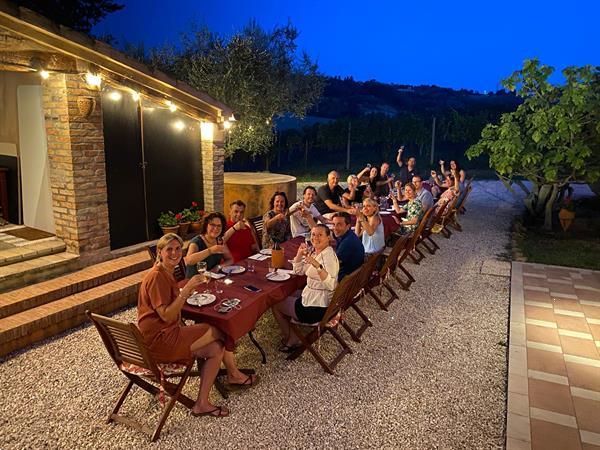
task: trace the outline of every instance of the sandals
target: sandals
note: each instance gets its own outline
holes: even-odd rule
[[[233,391],[240,390],[248,389],[257,385],[258,384],[260,379],[258,375],[254,375],[254,380],[252,379],[252,375],[248,375],[246,379],[243,383],[227,383],[226,386],[228,389]]]
[[[223,406],[217,406],[213,409],[205,412],[197,413],[192,410],[191,413],[193,417],[207,416],[217,418],[221,418],[229,416],[230,412],[222,407]],[[219,413],[215,414],[214,413],[218,411],[218,412]]]

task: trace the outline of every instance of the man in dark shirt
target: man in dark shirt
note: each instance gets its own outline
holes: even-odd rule
[[[321,215],[330,214],[337,212],[347,212],[349,209],[342,207],[342,197],[344,190],[339,185],[339,174],[335,171],[333,171],[328,174],[327,183],[319,188],[317,194],[318,197],[314,204]]]
[[[384,161],[381,166],[380,171],[378,176],[375,180],[375,186],[371,186],[374,192],[377,197],[385,197],[389,195],[392,181],[393,183],[394,176],[388,174],[390,164]]]
[[[333,225],[333,232],[337,243],[336,248],[336,252],[339,262],[339,266],[338,281],[342,281],[343,277],[353,272],[363,264],[364,260],[364,248],[362,243],[356,234],[351,229],[351,219],[349,214],[345,212],[338,212],[333,215],[332,221]]]
[[[399,176],[399,180],[401,181],[403,186],[410,182],[415,175],[417,175],[416,164],[416,157],[410,157],[406,163],[402,160],[402,155],[404,150],[404,146],[401,146],[398,151],[397,159],[396,160],[400,168]]]

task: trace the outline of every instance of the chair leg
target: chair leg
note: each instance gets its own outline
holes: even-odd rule
[[[122,392],[112,412],[109,416],[106,423],[110,423],[114,420],[114,416],[116,416],[125,399],[130,391],[134,383],[132,379],[129,382]]]
[[[158,424],[153,434],[150,441],[155,442],[159,437],[162,429],[173,407],[177,401],[193,367],[193,364],[189,364],[186,370],[182,375],[179,383],[176,385],[176,389],[174,393],[170,395],[170,399],[168,403],[165,407]]]
[[[436,247],[430,247],[425,240],[428,238],[424,238],[419,244],[421,244],[431,255],[435,254],[436,249],[434,248]]]
[[[373,326],[372,322],[369,319],[364,312],[360,309],[356,303],[349,305],[358,315],[362,321],[362,323],[357,330],[353,330],[351,326],[344,320],[341,323],[344,328],[349,334],[353,341],[357,342],[361,342],[361,338],[364,333],[369,327]]]
[[[382,283],[385,288],[387,289],[390,294],[391,295],[389,300],[385,303],[386,308],[388,308],[394,300],[398,299],[399,298],[395,291],[391,289],[391,287],[386,283],[388,282],[384,281]]]
[[[434,251],[434,252],[441,248],[439,246],[433,239],[432,236],[428,236],[426,239],[432,244],[435,250]]]
[[[333,368],[325,360],[318,351],[313,348],[312,344],[318,340],[322,336],[317,329],[313,330],[306,337],[302,334],[297,325],[291,323],[290,327],[300,340],[302,342],[303,346],[288,356],[286,360],[295,360],[307,349],[319,363],[326,372],[330,374],[334,374]]]
[[[332,370],[336,367],[338,363],[342,360],[345,355],[353,353],[352,350],[346,342],[337,331],[335,328],[327,328],[327,332],[328,330],[338,342],[341,345],[342,349],[336,356],[330,364],[329,364]]]
[[[388,310],[385,304],[377,294],[372,290],[373,289],[367,288],[365,290],[366,293],[371,295],[375,300],[379,306],[382,310],[388,311]]]

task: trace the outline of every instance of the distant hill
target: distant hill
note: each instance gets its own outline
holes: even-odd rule
[[[515,109],[521,101],[512,94],[502,90],[492,93],[483,94],[464,89],[458,90],[429,85],[414,86],[382,83],[374,80],[359,83],[351,78],[328,77],[326,86],[321,100],[310,110],[308,115],[332,119],[344,117],[354,117],[370,114],[382,114],[393,116],[399,113],[437,113],[454,110],[460,113],[476,113],[484,110],[502,112]]]

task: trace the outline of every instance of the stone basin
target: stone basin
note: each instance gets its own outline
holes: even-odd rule
[[[263,172],[226,172],[224,175],[224,208],[227,216],[230,203],[235,200],[240,199],[247,205],[246,212],[246,217],[262,216],[269,208],[269,202],[274,192],[279,191],[285,192],[291,205],[296,200],[296,178],[292,176],[282,174]]]

